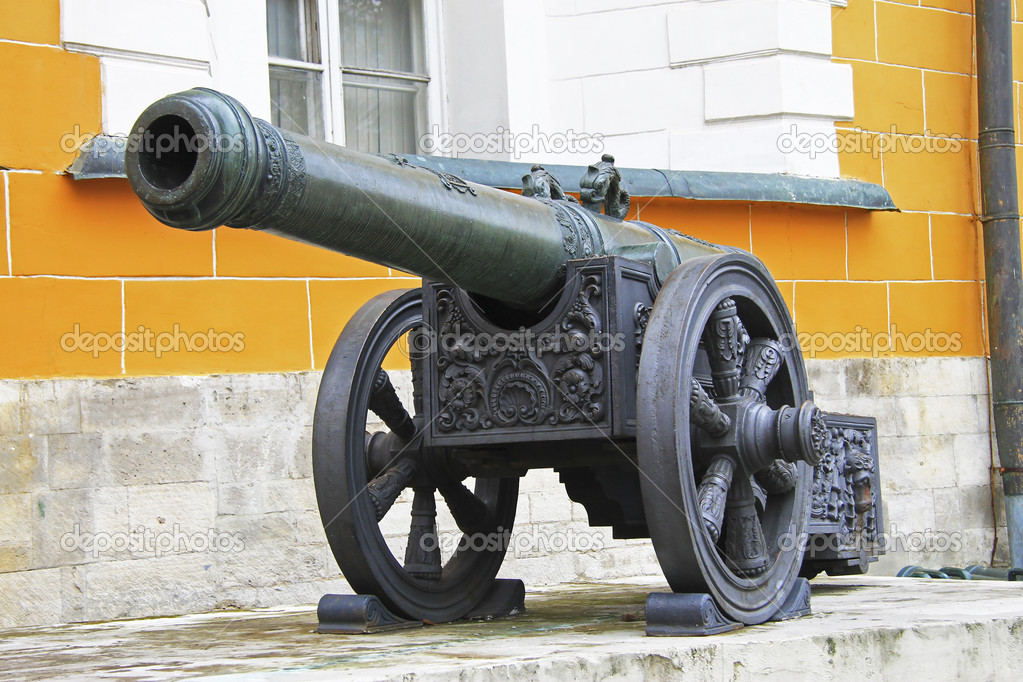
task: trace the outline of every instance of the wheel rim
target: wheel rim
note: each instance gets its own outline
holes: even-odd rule
[[[461,499],[470,494],[482,505],[470,535],[463,532],[455,550],[441,566],[433,549],[449,535],[439,535],[430,518],[431,507],[450,502],[462,478],[452,474],[443,454],[421,448],[422,417],[412,416],[414,438],[390,440],[390,449],[376,446],[388,438],[386,429],[369,438],[366,426],[378,374],[387,352],[409,332],[422,324],[421,290],[387,292],[372,299],[359,310],[342,332],[325,367],[317,400],[313,428],[313,471],[319,510],[329,544],[344,575],[356,593],[377,595],[387,607],[407,617],[442,622],[461,618],[484,598],[501,565],[514,519],[518,479],[477,478],[471,493],[462,486]],[[382,530],[373,498],[395,501],[394,485],[414,489],[408,544],[431,550],[416,557],[395,557]]]
[[[805,370],[785,303],[766,269],[752,255],[732,253],[695,259],[677,268],[660,292],[645,333],[637,389],[638,454],[646,515],[658,561],[674,592],[709,592],[726,615],[745,623],[760,623],[775,615],[794,583],[801,561],[797,540],[805,530],[809,512],[810,464],[819,458],[821,444],[813,439],[820,422],[820,413],[809,401]],[[775,354],[782,363],[764,374],[764,357]],[[762,373],[768,381],[756,383]],[[784,440],[782,433],[799,441]],[[742,344],[744,328],[749,339]]]

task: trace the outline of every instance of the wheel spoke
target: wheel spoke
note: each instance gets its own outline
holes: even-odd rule
[[[710,364],[716,398],[721,401],[733,400],[738,394],[743,358],[750,337],[738,315],[735,302],[730,298],[726,298],[717,305],[706,326],[703,337]]]
[[[704,525],[714,545],[720,538],[729,489],[731,484],[735,466],[731,457],[724,455],[716,455],[702,478],[699,490],[699,505]]]
[[[726,518],[726,536],[724,550],[727,562],[737,573],[750,577],[758,576],[767,569],[768,559],[765,539],[761,523],[756,511],[755,500],[750,482],[741,477],[733,483],[727,503]]]
[[[415,436],[416,428],[411,417],[402,404],[388,375],[383,369],[378,369],[374,379],[369,401],[369,409],[374,413],[387,425],[390,430],[403,440],[407,442]]]
[[[461,482],[451,480],[438,486],[438,490],[444,499],[459,530],[464,533],[469,534],[482,532],[490,526],[490,514],[486,504]]]
[[[712,436],[719,437],[724,435],[731,427],[731,421],[719,408],[709,396],[696,379],[692,379],[692,386],[690,398],[690,418],[694,423]]]
[[[436,502],[434,496],[434,489],[430,487],[416,487],[414,491],[411,516],[411,523],[404,565],[405,571],[414,577],[427,580],[439,580],[442,572],[440,551],[436,525]]]
[[[767,492],[757,479],[756,476],[750,478],[750,484],[756,504],[758,505],[760,510],[766,510],[767,504]]]
[[[314,478],[317,501],[330,549],[355,593],[376,595],[395,615],[438,623],[461,619],[490,590],[505,555],[505,544],[490,551],[447,551],[438,545],[437,510],[444,503],[435,495],[438,475],[461,481],[461,472],[449,473],[449,462],[442,461],[443,452],[424,446],[418,432],[422,428],[424,371],[427,351],[408,337],[423,326],[423,297],[421,289],[391,291],[374,297],[359,309],[342,331],[326,364],[316,404],[312,442]],[[512,530],[517,503],[518,478],[480,475],[469,488],[487,505],[490,527]],[[396,390],[398,374],[381,372],[385,359],[404,346],[410,362],[401,369],[411,370],[412,395]],[[398,510],[407,517],[412,506],[412,523],[401,522],[401,538],[390,535]],[[407,496],[400,496],[408,488],[415,493]],[[492,451],[503,452],[505,446],[498,446]]]
[[[743,396],[751,396],[759,402],[765,401],[768,386],[784,364],[783,346],[777,341],[766,338],[757,338],[750,342],[743,359],[742,374],[739,393]]]
[[[372,480],[368,485],[366,489],[375,510],[376,518],[378,522],[384,517],[397,498],[406,487],[414,474],[416,467],[414,461],[410,459],[403,459],[389,469]]]

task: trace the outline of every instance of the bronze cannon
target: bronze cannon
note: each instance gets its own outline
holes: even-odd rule
[[[475,613],[492,589],[514,524],[519,478],[531,468],[554,468],[571,498],[585,506],[591,526],[611,526],[615,538],[649,537],[674,596],[684,595],[705,633],[728,623],[757,623],[805,612],[810,592],[799,572],[866,570],[870,552],[821,554],[804,566],[804,546],[794,540],[808,534],[816,466],[835,446],[843,425],[814,406],[792,321],[777,287],[764,265],[751,254],[626,218],[630,198],[609,155],[586,170],[578,200],[540,165],[524,176],[522,196],[474,183],[396,155],[372,156],[283,131],[251,116],[237,100],[210,90],[198,89],[160,99],[140,116],[125,161],[133,189],[153,216],[173,227],[195,231],[225,226],[265,231],[422,276],[422,288],[384,293],[368,301],[345,326],[325,367],[316,406],[313,439],[314,478],[320,514],[330,546],[347,580],[359,594],[374,595],[399,616],[442,623]],[[408,534],[396,541],[381,530],[388,512],[405,489],[413,491]],[[438,501],[445,503],[459,539],[451,548],[438,541]],[[390,366],[403,356],[412,398],[401,401]],[[859,477],[856,494],[872,501],[870,476]],[[154,145],[167,138],[205,144]]]

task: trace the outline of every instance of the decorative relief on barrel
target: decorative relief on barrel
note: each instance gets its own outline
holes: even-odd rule
[[[522,192],[523,196],[539,199],[549,199],[574,203],[580,203],[573,196],[565,193],[560,183],[555,176],[548,171],[539,163],[531,167],[531,172],[522,178],[523,187]]]
[[[462,194],[467,193],[476,196],[477,194],[476,190],[463,179],[453,174],[437,170],[430,168],[424,167],[424,170],[428,170],[438,176],[446,189],[451,190],[453,189]]]
[[[467,193],[473,196],[477,195],[476,190],[464,179],[448,172],[438,170],[425,166],[413,164],[403,157],[393,154],[386,154],[382,156],[400,167],[427,171],[435,175],[439,178],[446,189],[453,190],[463,194]]]
[[[256,202],[253,213],[261,217],[278,197],[283,187],[285,176],[285,161],[284,139],[266,122],[256,118],[256,125],[264,139],[267,149],[267,171],[266,180]]]
[[[603,154],[601,161],[589,166],[584,176],[580,181],[582,205],[587,209],[597,213],[601,213],[601,207],[606,215],[623,220],[627,215],[630,203],[630,196],[623,186],[621,174],[614,165],[614,157],[609,154]]]
[[[285,131],[281,131],[285,150],[285,161],[287,169],[287,176],[285,184],[285,194],[271,216],[271,220],[287,218],[293,213],[304,193],[306,186],[306,166],[304,156],[299,146],[292,136]]]
[[[568,260],[576,259],[589,258],[599,254],[604,249],[599,232],[584,216],[585,211],[578,208],[576,204],[565,201],[533,197],[554,209],[556,218],[562,230],[563,246]]]
[[[252,204],[243,212],[232,220],[228,221],[227,225],[235,227],[246,227],[259,226],[266,222],[285,217],[292,211],[304,192],[306,183],[305,161],[302,152],[291,136],[276,129],[261,119],[254,119],[255,126],[266,150],[265,173]]]

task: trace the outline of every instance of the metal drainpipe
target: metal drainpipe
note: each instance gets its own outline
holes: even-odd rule
[[[1011,566],[1023,566],[1023,347],[1023,268],[1021,260],[1012,85],[1011,0],[976,0],[976,18],[979,100],[979,150],[985,265],[988,335],[991,359],[991,400],[1005,499]]]

